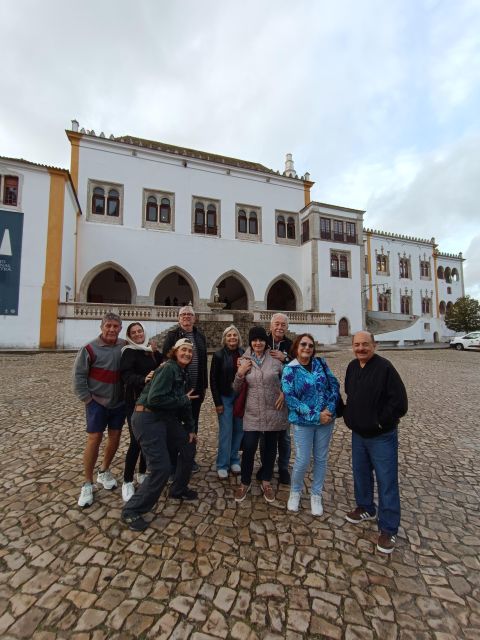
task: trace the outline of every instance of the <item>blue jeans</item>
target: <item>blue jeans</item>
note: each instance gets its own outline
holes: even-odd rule
[[[216,465],[217,470],[223,469],[227,470],[234,464],[240,465],[239,448],[243,437],[242,418],[237,418],[233,416],[233,407],[235,399],[235,394],[230,396],[221,396],[221,400],[223,407],[223,413],[218,415],[219,430],[218,437],[218,451]]]
[[[384,434],[370,438],[365,438],[352,431],[352,464],[356,505],[373,515],[377,512],[374,500],[374,471],[376,476],[379,503],[378,510],[378,519],[379,529],[391,535],[397,535],[400,519],[400,501],[398,479],[398,437],[397,428]]]
[[[321,495],[325,478],[329,448],[335,422],[333,420],[330,424],[306,426],[292,425],[293,434],[295,446],[295,457],[292,474],[291,491],[301,493],[303,488],[304,478],[309,466],[312,454],[313,452],[313,473],[311,489],[311,495]]]

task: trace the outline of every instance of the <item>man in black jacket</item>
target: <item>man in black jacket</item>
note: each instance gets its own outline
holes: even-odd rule
[[[353,336],[352,345],[356,359],[350,362],[347,368],[345,379],[345,389],[347,400],[343,416],[345,423],[352,431],[352,462],[355,497],[357,507],[346,515],[346,520],[354,524],[376,519],[377,511],[374,501],[374,472],[376,478],[379,498],[378,515],[379,536],[376,550],[388,554],[393,551],[400,521],[400,501],[398,481],[398,429],[399,419],[408,411],[408,402],[405,387],[397,371],[389,361],[375,353],[376,345],[373,335],[365,331],[359,331]]]
[[[187,371],[194,393],[192,394],[199,397],[191,401],[192,413],[195,425],[195,433],[198,433],[198,426],[200,410],[208,385],[207,358],[207,348],[205,336],[194,326],[195,320],[195,311],[190,305],[180,308],[179,313],[179,322],[178,326],[168,332],[165,339],[163,347],[163,354],[165,358],[167,354],[179,339],[184,338],[190,339],[193,345],[193,355],[191,364],[187,367]],[[198,464],[194,461],[192,469],[194,473],[199,471]]]

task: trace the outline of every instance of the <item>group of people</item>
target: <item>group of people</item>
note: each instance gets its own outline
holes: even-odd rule
[[[251,327],[245,351],[239,331],[233,324],[224,330],[220,349],[213,354],[209,375],[207,369],[207,347],[204,335],[195,327],[195,314],[191,305],[180,308],[178,325],[167,333],[161,353],[155,341],[148,341],[143,324],[134,321],[126,329],[126,341],[119,338],[123,322],[111,312],[102,319],[100,336],[80,349],[74,364],[74,390],[86,406],[87,438],[83,461],[85,477],[78,503],[83,508],[93,504],[93,477],[103,433],[108,428],[108,438],[96,481],[107,490],[118,486],[110,470],[126,417],[131,438],[125,461],[122,495],[124,503],[122,518],[131,530],[142,531],[149,525],[143,516],[153,509],[170,477],[170,497],[185,500],[196,500],[197,492],[189,487],[191,475],[200,469],[195,459],[200,410],[209,382],[218,422],[217,475],[223,481],[231,474],[241,476],[233,498],[238,504],[244,501],[251,487],[256,455],[259,448],[260,466],[256,474],[265,500],[269,503],[276,499],[273,477],[277,460],[279,482],[290,486],[287,510],[298,513],[307,472],[311,462],[310,504],[312,516],[323,515],[322,491],[326,474],[329,449],[336,418],[341,416],[352,432],[352,462],[356,507],[344,517],[353,525],[378,518],[379,535],[376,549],[387,554],[393,551],[400,521],[400,502],[398,480],[398,424],[408,407],[405,386],[391,362],[375,353],[376,345],[373,335],[363,330],[353,335],[352,346],[355,359],[348,365],[345,378],[346,403],[342,398],[338,381],[323,358],[315,357],[315,340],[309,332],[301,333],[293,342],[287,337],[288,317],[279,313],[272,316],[269,333],[261,326]],[[296,448],[290,477],[291,435]],[[377,482],[378,510],[374,498],[374,473]],[[138,461],[137,486],[133,481]]]

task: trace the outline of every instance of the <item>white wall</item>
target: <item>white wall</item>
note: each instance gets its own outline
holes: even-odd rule
[[[12,163],[12,169],[16,175],[22,176],[21,187],[22,191],[20,211],[24,212],[22,247],[22,258],[20,278],[19,312],[17,316],[0,316],[0,347],[8,347],[35,348],[39,346],[40,328],[41,298],[45,274],[46,243],[48,224],[50,176],[47,170],[33,167],[20,163]]]

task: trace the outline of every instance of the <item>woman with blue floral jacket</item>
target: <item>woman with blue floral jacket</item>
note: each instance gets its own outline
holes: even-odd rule
[[[290,494],[287,509],[294,512],[298,511],[305,476],[313,452],[313,475],[311,489],[311,515],[319,516],[323,515],[322,492],[326,471],[329,448],[334,426],[337,402],[339,398],[339,383],[323,359],[315,358],[315,340],[309,333],[303,333],[296,338],[290,353],[293,360],[284,367],[282,377],[282,388],[289,411],[289,421],[292,426],[295,448],[295,459],[293,469]]]

